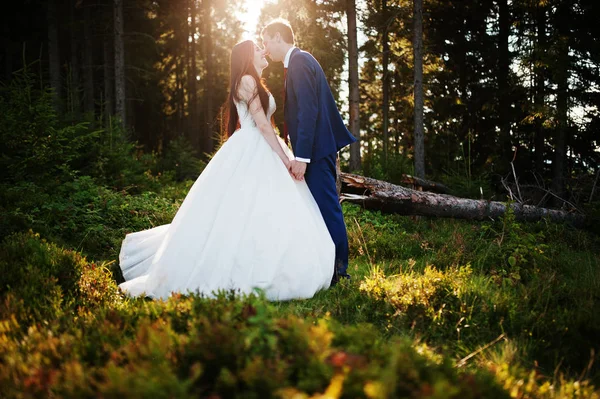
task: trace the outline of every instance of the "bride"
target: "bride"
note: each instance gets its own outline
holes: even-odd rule
[[[165,299],[173,292],[196,292],[211,296],[218,290],[232,289],[247,294],[256,288],[262,289],[270,300],[285,300],[295,298],[310,298],[318,291],[329,287],[333,275],[335,247],[318,207],[305,182],[294,180],[287,170],[293,154],[276,134],[270,122],[276,107],[274,99],[261,82],[262,71],[268,64],[263,50],[252,41],[244,41],[234,46],[231,53],[231,73],[228,103],[228,139],[218,151],[192,186],[171,224],[161,226],[127,235],[122,244],[119,259],[125,282],[118,286],[131,296],[143,295]]]

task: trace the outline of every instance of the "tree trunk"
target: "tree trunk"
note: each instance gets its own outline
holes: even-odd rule
[[[386,18],[390,18],[387,14],[387,0],[382,0],[382,6],[381,13],[386,20],[384,22],[382,37],[382,75],[383,93],[382,116],[383,142],[383,147],[384,171],[387,167],[388,150],[389,131],[389,72],[388,68],[389,64],[389,55],[390,51],[389,44],[388,32],[390,21]]]
[[[203,40],[204,46],[204,64],[205,68],[204,89],[203,103],[204,103],[204,152],[209,153],[213,152],[214,111],[213,106],[213,89],[214,73],[212,61],[213,54],[212,23],[211,11],[212,9],[212,0],[203,0],[204,11],[203,14],[204,21],[203,25],[204,29],[204,36]]]
[[[94,113],[95,109],[94,98],[94,75],[93,48],[94,46],[92,34],[92,26],[93,22],[92,15],[92,8],[93,6],[89,0],[84,3],[84,66],[83,70],[84,74],[84,110],[88,117],[94,120]]]
[[[195,36],[196,32],[196,19],[197,15],[196,0],[188,0],[189,4],[190,24],[190,39],[188,48],[189,72],[189,106],[189,116],[190,122],[188,130],[188,136],[195,150],[199,150],[200,146],[199,133],[197,90],[197,73],[198,75],[196,60],[196,40]]]
[[[189,93],[191,76],[190,72],[190,53],[189,55],[190,47],[189,39],[190,31],[190,26],[188,21],[189,17],[189,9],[185,0],[183,3],[188,11],[187,18],[185,18],[182,33],[182,42],[184,43],[184,47],[179,58],[179,62],[181,77],[180,83],[181,87],[180,92],[180,112],[182,123],[182,127],[181,131],[185,137],[189,137],[190,131],[190,97]]]
[[[114,90],[113,61],[114,59],[112,53],[112,35],[109,33],[105,35],[103,42],[103,51],[104,63],[103,67],[104,77],[104,93],[103,110],[105,126],[109,126],[110,119],[114,113]]]
[[[456,34],[457,48],[458,48],[457,55],[458,73],[459,99],[461,103],[461,108],[460,136],[458,139],[463,148],[463,161],[465,165],[465,174],[470,181],[471,176],[470,150],[471,133],[472,129],[471,124],[471,99],[469,93],[470,82],[469,81],[469,67],[467,61],[467,45],[466,38],[468,33],[468,29],[465,22],[462,21],[460,31]]]
[[[80,73],[79,50],[79,33],[80,35],[78,20],[79,20],[77,10],[76,0],[71,1],[70,12],[70,32],[71,46],[70,51],[71,55],[70,72],[69,99],[70,97],[70,112],[72,113],[75,120],[79,120],[81,108],[80,97]]]
[[[510,19],[508,0],[498,0],[499,11],[498,62],[498,77],[497,75],[499,94],[499,108],[498,112],[500,132],[500,153],[502,156],[502,163],[508,163],[511,158],[511,154],[512,150],[510,133],[510,112],[509,79],[510,54],[509,49]]]
[[[116,100],[115,105],[115,113],[121,120],[122,126],[127,127],[126,110],[125,73],[125,60],[124,49],[123,28],[124,24],[123,17],[123,0],[114,0],[114,33],[115,73],[115,96]]]
[[[184,131],[185,106],[184,83],[185,76],[184,69],[184,56],[176,56],[176,67],[175,71],[176,81],[176,93],[177,121],[177,127],[178,133]]]
[[[413,189],[419,189],[416,191],[426,191],[439,193],[446,194],[450,192],[448,187],[440,183],[428,180],[405,174],[402,174],[400,180],[401,183],[412,186]]]
[[[4,26],[3,38],[4,44],[4,52],[5,56],[4,63],[6,81],[10,80],[12,75],[13,53],[12,55],[13,46],[12,41],[10,38],[10,29],[7,23]]]
[[[423,114],[424,110],[423,75],[423,54],[422,23],[422,0],[414,0],[414,13],[413,17],[414,29],[414,37],[413,41],[414,55],[414,151],[415,175],[422,179],[425,177],[424,145],[424,127]]]
[[[361,169],[361,160],[360,121],[360,116],[359,105],[360,101],[358,63],[357,23],[356,18],[356,0],[347,0],[348,49],[349,69],[349,119],[350,131],[358,141],[350,145],[350,154],[349,167],[351,171],[356,171]]]
[[[379,210],[383,212],[407,215],[415,215],[439,217],[447,217],[474,220],[484,220],[501,217],[507,211],[507,205],[501,202],[469,199],[461,198],[448,195],[418,191],[370,178],[346,173],[341,173],[342,193],[341,200],[357,204],[367,209]],[[578,227],[585,225],[585,216],[557,210],[513,203],[509,206],[514,210],[516,221],[536,221],[546,218],[554,222],[568,222]]]
[[[536,14],[537,36],[536,62],[535,73],[535,109],[537,113],[542,113],[543,117],[537,117],[535,121],[534,154],[535,152],[534,166],[537,173],[543,174],[544,170],[544,144],[545,140],[544,133],[543,120],[545,117],[544,104],[545,106],[545,75],[544,56],[546,49],[546,7],[543,5],[537,5]]]
[[[557,68],[557,113],[558,125],[556,129],[555,146],[555,150],[553,166],[553,171],[552,190],[559,198],[565,198],[565,166],[567,149],[566,144],[566,130],[568,127],[568,95],[569,59],[568,53],[569,49],[566,37],[562,36],[559,38]],[[563,203],[559,200],[554,202],[557,206]]]
[[[396,113],[396,115],[394,119],[394,150],[395,154],[400,154],[401,152],[400,132],[402,131],[402,126],[401,121],[399,115],[399,113]],[[398,107],[398,104],[396,104],[396,107]],[[396,73],[396,78],[397,76],[397,71]],[[396,81],[398,81],[397,78]]]
[[[50,84],[53,90],[53,102],[56,113],[62,113],[62,86],[60,70],[61,69],[59,48],[57,10],[56,0],[50,0],[47,4],[48,41],[49,66],[50,74]]]

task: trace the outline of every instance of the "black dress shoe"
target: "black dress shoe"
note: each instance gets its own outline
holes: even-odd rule
[[[339,275],[336,273],[334,273],[334,274],[331,281],[330,286],[331,287],[335,286],[338,283],[339,279]]]
[[[330,286],[334,286],[342,279],[349,279],[352,277],[346,273],[344,274],[340,274],[336,271],[335,271],[332,278]]]

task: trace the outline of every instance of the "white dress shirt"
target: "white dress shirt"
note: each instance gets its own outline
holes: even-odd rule
[[[284,66],[284,68],[288,68],[289,63],[292,51],[296,48],[293,45],[287,52],[283,62]],[[305,158],[295,157],[295,160],[306,163],[310,163],[310,159]]]
[[[284,63],[284,68],[287,68],[289,64],[289,62],[291,55],[292,52],[295,48],[295,46],[292,46],[288,51],[285,56],[284,58],[283,65]]]

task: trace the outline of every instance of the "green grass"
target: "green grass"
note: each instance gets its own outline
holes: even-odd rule
[[[102,208],[111,225],[100,237],[108,244],[103,255],[90,262],[78,253],[46,241],[32,233],[11,236],[0,246],[1,286],[0,321],[0,393],[4,397],[60,396],[65,397],[119,396],[192,397],[216,395],[223,397],[311,397],[326,393],[330,397],[514,397],[565,398],[598,397],[599,372],[595,362],[599,352],[600,318],[597,308],[600,302],[600,239],[592,234],[556,225],[516,223],[510,214],[497,222],[474,223],[457,220],[416,218],[382,214],[344,205],[351,252],[349,272],[353,277],[315,295],[312,299],[270,302],[258,296],[241,297],[227,292],[212,300],[192,295],[178,295],[165,302],[129,299],[118,293],[109,267],[116,271],[117,245],[124,230],[151,227],[152,220],[167,219],[186,190],[184,185],[164,191],[157,207],[151,195],[114,197],[113,203]],[[133,216],[122,219],[133,226],[118,225],[123,211]],[[83,213],[78,215],[93,229],[94,222]],[[135,216],[128,211],[131,203],[137,204]]]

